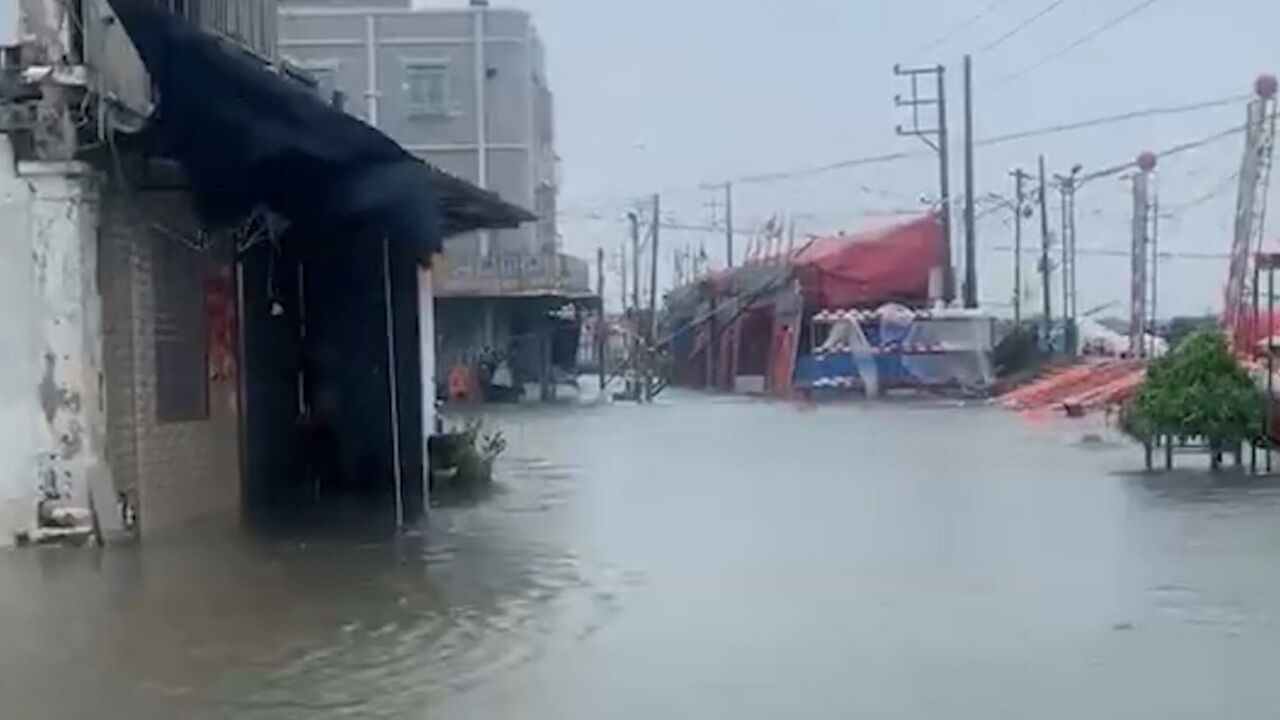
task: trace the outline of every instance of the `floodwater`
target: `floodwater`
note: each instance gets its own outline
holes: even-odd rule
[[[15,551],[0,555],[0,716],[37,718],[753,718],[1275,718],[1280,710],[1280,483],[1208,478],[1200,473],[1148,476],[1126,472],[1141,462],[1140,452],[1120,444],[1080,442],[1081,426],[1031,423],[993,408],[938,405],[833,405],[804,410],[788,404],[675,394],[650,407],[510,409],[497,416],[509,442],[495,494],[472,505],[437,509],[425,529],[391,541],[355,531],[264,538],[216,534],[131,548]]]

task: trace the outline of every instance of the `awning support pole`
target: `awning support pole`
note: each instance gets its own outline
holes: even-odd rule
[[[402,488],[402,473],[400,435],[400,423],[398,403],[398,374],[397,370],[392,288],[390,269],[390,257],[389,240],[385,237],[382,241],[384,298],[388,361],[388,382],[392,443],[395,504],[395,516],[397,526],[403,526],[405,521]]]

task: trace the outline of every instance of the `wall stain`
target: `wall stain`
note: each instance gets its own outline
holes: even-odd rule
[[[45,369],[42,379],[38,387],[41,404],[48,424],[52,424],[56,415],[60,402],[59,392],[54,379],[54,372],[56,364],[56,355],[47,351],[44,356]]]

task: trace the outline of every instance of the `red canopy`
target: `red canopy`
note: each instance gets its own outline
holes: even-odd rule
[[[807,301],[817,307],[850,307],[894,301],[912,305],[928,303],[930,272],[942,264],[942,235],[938,218],[930,215],[901,224],[857,235],[819,238],[799,252],[793,262]]]

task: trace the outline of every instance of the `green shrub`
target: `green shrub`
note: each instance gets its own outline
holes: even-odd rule
[[[1182,438],[1202,437],[1216,447],[1229,447],[1257,437],[1262,433],[1265,404],[1262,396],[1244,368],[1237,362],[1220,333],[1203,331],[1192,334],[1172,352],[1150,364],[1144,381],[1126,408],[1122,420],[1123,430],[1143,442],[1161,435]]]

